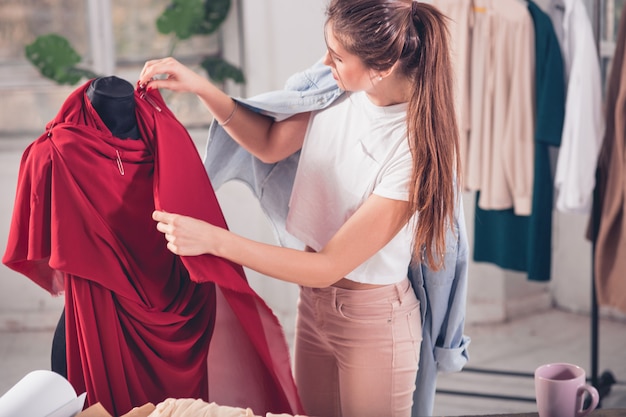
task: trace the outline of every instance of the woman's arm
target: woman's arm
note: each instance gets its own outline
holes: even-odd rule
[[[316,253],[296,250],[258,242],[237,235],[227,230],[193,218],[160,211],[153,212],[153,219],[158,222],[157,229],[165,234],[168,248],[175,254],[186,256],[193,256],[207,253],[222,257],[266,275],[285,281],[311,287],[326,287],[338,281],[386,245],[400,230],[406,224],[406,212],[408,205],[407,201],[394,200],[372,195],[366,201],[337,232],[323,249]]]
[[[188,92],[196,94],[212,115],[227,131],[231,137],[243,147],[262,161],[268,163],[280,161],[300,149],[303,142],[310,113],[302,113],[280,122],[276,122],[271,118],[252,111],[242,106],[236,105],[234,100],[218,88],[207,79],[170,57],[146,62],[140,74],[139,83],[147,88],[167,89],[178,92]]]

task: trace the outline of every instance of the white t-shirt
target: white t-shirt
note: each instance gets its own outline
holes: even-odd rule
[[[406,136],[406,117],[407,103],[383,107],[373,105],[364,92],[347,93],[329,108],[312,113],[302,149],[291,197],[286,225],[287,231],[316,251],[321,250],[338,230],[372,193],[386,198],[407,201],[412,167],[412,158]],[[412,231],[409,222],[386,246],[345,277],[351,280],[362,283],[379,284],[389,284],[398,282],[406,278],[412,250]]]

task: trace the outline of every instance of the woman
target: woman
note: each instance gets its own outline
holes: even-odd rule
[[[195,93],[230,136],[253,155],[270,164],[301,152],[290,204],[286,230],[307,245],[303,251],[256,242],[190,217],[157,211],[153,214],[158,230],[165,234],[168,248],[178,255],[191,256],[207,253],[223,257],[274,278],[301,285],[295,345],[295,376],[306,412],[314,416],[410,416],[421,340],[420,306],[406,274],[411,262],[425,263],[432,269],[442,268],[446,232],[453,221],[459,169],[458,137],[453,100],[452,72],[444,17],[431,5],[405,0],[330,0],[324,32],[328,49],[323,62],[330,67],[338,84],[346,93],[326,109],[298,114],[279,122],[247,109],[200,76],[171,58],[147,62],[139,79],[141,86]]]

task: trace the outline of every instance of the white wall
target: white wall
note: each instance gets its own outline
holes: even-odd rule
[[[242,0],[243,6],[246,59],[246,72],[248,79],[248,94],[252,95],[272,89],[281,88],[289,75],[307,67],[322,56],[325,51],[323,28],[325,1],[319,0]]]

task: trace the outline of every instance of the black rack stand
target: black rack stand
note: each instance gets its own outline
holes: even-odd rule
[[[608,395],[612,385],[617,382],[610,370],[606,370],[599,376],[598,358],[599,356],[599,307],[597,299],[596,279],[595,270],[595,245],[600,222],[600,197],[596,186],[593,196],[593,203],[591,223],[592,225],[592,241],[591,308],[591,344],[590,348],[591,358],[591,366],[590,379],[591,383],[598,391],[601,399]],[[594,0],[594,12],[595,22],[594,27],[597,51],[600,57],[601,24],[602,26],[601,15],[603,10],[602,5],[602,0]],[[596,175],[596,184],[598,184],[598,179]]]

